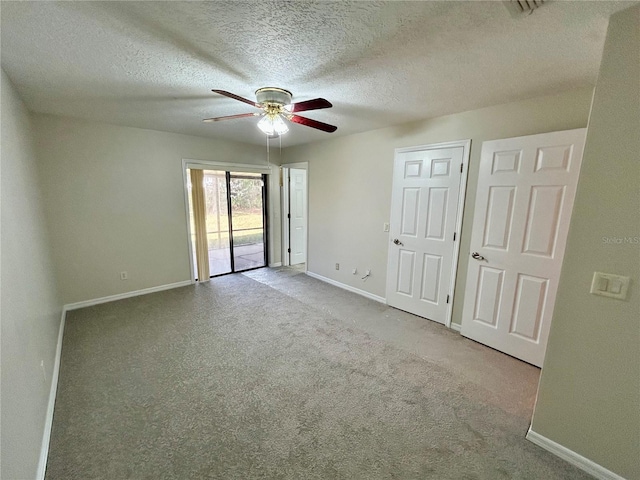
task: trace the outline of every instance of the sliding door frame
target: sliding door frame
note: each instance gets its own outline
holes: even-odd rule
[[[194,269],[194,254],[191,243],[191,237],[192,235],[190,221],[188,181],[188,175],[187,170],[193,169],[224,171],[226,176],[231,172],[237,172],[258,173],[263,175],[263,212],[267,211],[266,215],[263,213],[263,221],[265,233],[264,241],[265,245],[265,266],[269,266],[267,262],[269,245],[272,245],[273,239],[273,229],[269,227],[268,217],[271,213],[269,207],[266,202],[269,197],[267,192],[270,176],[277,167],[261,165],[208,161],[204,160],[186,159],[182,159],[182,166],[184,201],[186,230],[187,236],[186,236],[189,258],[190,280],[192,284],[196,282],[196,275]],[[265,180],[264,175],[267,176]]]
[[[231,273],[239,273],[235,267],[235,246],[233,220],[233,212],[232,195],[231,180],[234,178],[241,178],[254,180],[258,177],[241,176],[242,172],[226,170],[225,177],[227,193],[227,207],[228,218],[230,247]],[[263,255],[264,265],[242,270],[240,272],[268,266],[269,238],[270,227],[268,217],[268,196],[267,192],[268,180],[267,174],[262,173],[260,177],[262,181],[261,198],[263,207],[262,210],[263,232]]]
[[[230,170],[226,170],[225,172],[226,195],[228,223],[229,237],[229,247],[230,263],[231,273],[235,272],[235,258],[234,249],[233,220],[232,207],[230,186],[231,174]]]

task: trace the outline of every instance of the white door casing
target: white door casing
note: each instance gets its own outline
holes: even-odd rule
[[[463,335],[540,367],[543,362],[579,174],[586,129],[573,130],[483,142],[471,240],[471,253],[468,270],[461,331]]]
[[[289,183],[290,181],[289,196],[290,206],[289,210],[290,260],[290,265],[302,264],[306,262],[307,230],[307,172],[305,169],[289,168]]]
[[[450,322],[453,287],[458,255],[458,240],[455,236],[460,226],[465,183],[467,163],[470,141],[421,147],[410,150],[400,150],[396,152],[394,166],[386,294],[389,305],[449,326]]]

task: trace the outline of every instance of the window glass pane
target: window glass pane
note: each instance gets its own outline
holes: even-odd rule
[[[210,275],[212,276],[231,272],[230,248],[226,183],[225,172],[221,171],[214,171],[204,170],[204,182],[206,213],[207,237],[208,241],[209,255]]]
[[[263,199],[263,180],[261,174],[238,173],[231,173],[230,181],[232,210],[232,223],[234,254],[234,266],[236,271],[265,266],[264,236]]]

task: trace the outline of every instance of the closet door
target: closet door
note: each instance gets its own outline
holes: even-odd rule
[[[574,130],[483,142],[471,242],[471,258],[468,270],[461,333],[465,336],[537,366],[542,366],[556,295],[570,219],[581,163],[586,129]]]

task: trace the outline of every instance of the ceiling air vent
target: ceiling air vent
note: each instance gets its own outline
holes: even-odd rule
[[[535,10],[545,3],[545,0],[509,0],[504,2],[505,5],[514,17],[519,17],[525,14],[531,14]]]

